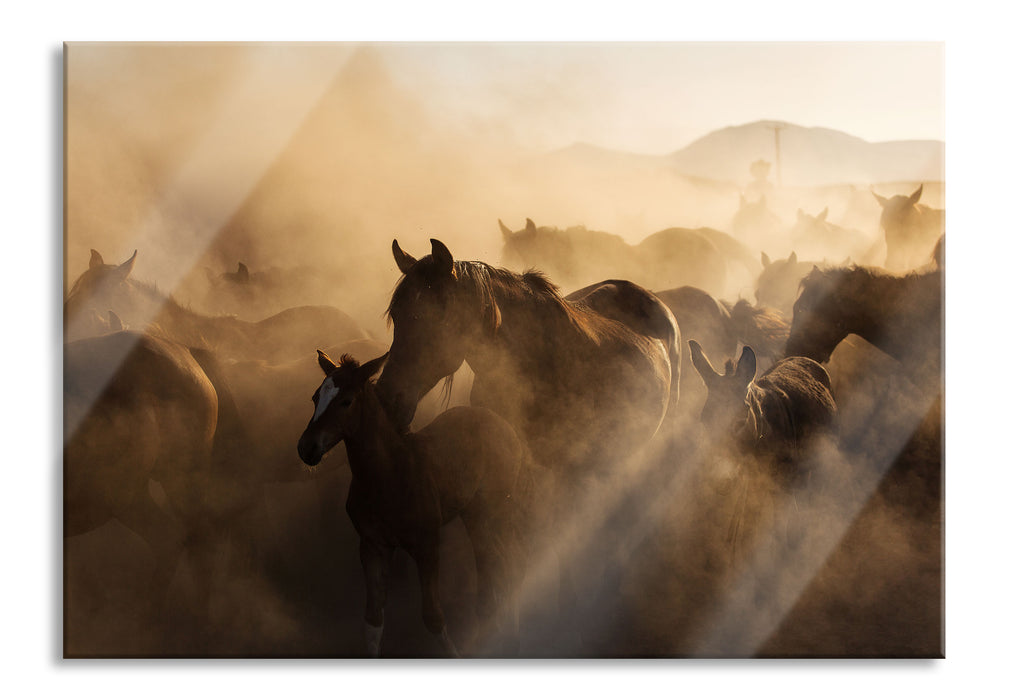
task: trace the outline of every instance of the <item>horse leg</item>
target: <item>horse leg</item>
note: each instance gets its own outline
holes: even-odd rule
[[[439,549],[438,532],[435,528],[433,532],[422,535],[419,543],[408,551],[417,564],[422,593],[422,614],[424,623],[429,632],[437,637],[440,645],[447,656],[458,657],[458,652],[448,634],[438,596],[439,580]]]
[[[386,601],[388,576],[392,551],[391,547],[381,545],[370,538],[362,537],[360,543],[360,559],[365,573],[367,590],[365,617],[365,640],[368,656],[375,658],[379,657],[384,625],[384,609]]]
[[[116,516],[123,525],[137,533],[151,548],[154,559],[154,569],[151,586],[146,597],[146,603],[153,621],[159,629],[165,630],[169,619],[168,610],[168,591],[183,552],[183,531],[178,522],[155,503],[147,494],[146,483],[143,489],[139,489],[134,497],[123,507],[117,510]]]
[[[489,640],[497,637],[498,628],[497,619],[505,587],[506,559],[503,549],[501,533],[495,525],[487,516],[485,509],[481,507],[478,513],[471,509],[463,513],[462,518],[469,534],[474,554],[477,577],[477,612],[480,628],[477,638],[481,646]]]

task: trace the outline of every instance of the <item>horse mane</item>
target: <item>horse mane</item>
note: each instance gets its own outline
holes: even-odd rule
[[[730,322],[737,339],[744,344],[749,345],[760,355],[777,355],[782,350],[790,332],[790,325],[780,313],[773,309],[755,306],[745,299],[741,299],[729,308]],[[728,303],[723,304],[728,307]]]
[[[525,300],[543,308],[558,311],[566,322],[597,342],[599,333],[592,325],[587,312],[563,298],[558,286],[548,279],[544,273],[533,268],[519,274],[503,268],[498,268],[479,261],[454,261],[453,270],[459,284],[475,293],[484,314],[493,313],[493,307],[501,302]],[[407,292],[409,276],[404,274],[393,291],[390,302],[385,312],[386,320],[391,323],[391,309],[401,301]],[[416,263],[410,274],[418,274],[423,282],[430,269],[424,258]]]
[[[928,279],[934,275],[934,271],[924,272],[912,271],[904,275],[895,275],[882,268],[869,267],[857,265],[845,267],[832,267],[821,269],[819,276],[811,272],[800,281],[799,295],[813,282],[818,285],[826,284],[832,289],[837,289],[844,285],[853,285],[852,289],[862,289],[866,284],[873,285],[877,290],[880,285],[893,286],[902,286],[911,285]]]

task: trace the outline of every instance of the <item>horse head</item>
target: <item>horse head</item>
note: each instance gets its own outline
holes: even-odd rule
[[[88,269],[73,283],[64,303],[65,337],[71,339],[95,335],[87,330],[95,316],[114,307],[119,308],[124,289],[135,264],[137,251],[126,261],[118,265],[105,264],[101,254],[92,248]]]
[[[828,361],[833,350],[848,334],[849,325],[844,322],[844,305],[840,303],[836,280],[827,272],[823,272],[815,265],[812,270],[803,280],[800,287],[800,293],[793,306],[793,318],[790,334],[785,347],[785,356],[803,356],[821,363]]]
[[[701,413],[701,420],[711,436],[722,436],[738,427],[739,418],[745,411],[746,398],[749,386],[756,374],[756,355],[750,346],[744,346],[737,362],[727,361],[725,374],[719,374],[712,366],[699,344],[694,340],[689,340],[692,363],[707,388],[707,399]]]
[[[916,206],[920,200],[924,185],[920,185],[910,196],[896,195],[888,198],[873,192],[873,195],[882,208],[880,216],[880,227],[891,235],[896,231],[900,231],[915,224],[919,216],[919,212]]]
[[[500,312],[489,291],[469,278],[462,279],[451,253],[443,243],[432,238],[432,253],[418,260],[401,249],[397,241],[393,241],[393,255],[403,276],[393,293],[387,314],[394,327],[394,335],[387,365],[378,383],[378,390],[395,424],[405,430],[413,418],[419,400],[441,380],[457,371],[476,342],[488,332],[493,333],[500,324]]]
[[[796,254],[793,250],[787,259],[773,261],[762,251],[761,258],[763,269],[756,282],[755,296],[759,305],[772,307],[786,312],[795,299],[799,282],[808,270],[808,263],[799,262]]]
[[[343,355],[339,364],[333,362],[325,352],[317,350],[319,364],[326,376],[322,383],[313,395],[314,412],[298,443],[298,453],[304,463],[310,466],[316,466],[328,451],[344,439],[355,434],[361,425],[362,408],[359,399],[361,393],[386,361],[388,353],[361,365],[349,355]]]

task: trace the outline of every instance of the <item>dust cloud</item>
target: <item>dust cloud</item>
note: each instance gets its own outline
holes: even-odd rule
[[[544,227],[577,227],[619,235],[629,249],[664,229],[709,227],[735,236],[758,266],[761,252],[782,260],[797,248],[804,261],[882,265],[878,195],[908,194],[924,180],[923,205],[944,207],[942,179],[836,179],[832,171],[778,185],[749,167],[760,157],[773,159],[773,138],[761,125],[757,155],[735,163],[736,147],[724,146],[710,159],[727,162],[722,179],[685,174],[671,156],[625,153],[584,143],[547,148],[553,115],[580,110],[606,82],[590,79],[571,63],[533,85],[519,86],[494,73],[502,88],[494,101],[477,109],[461,98],[438,100],[466,70],[466,48],[431,45],[70,45],[67,56],[65,290],[89,267],[94,249],[115,266],[138,254],[130,276],[162,301],[131,318],[110,306],[89,309],[107,329],[114,309],[128,331],[172,330],[183,314],[252,324],[296,306],[331,305],[351,317],[355,330],[320,344],[334,357],[353,351],[362,362],[382,353],[393,337],[383,313],[400,274],[389,250],[393,239],[417,258],[429,254],[431,237],[443,241],[458,259],[501,264],[505,242],[497,222],[520,231],[527,217]],[[611,656],[935,656],[941,652],[941,512],[931,466],[941,461],[941,398],[922,396],[883,353],[849,342],[828,365],[843,418],[837,442],[825,447],[808,486],[790,493],[758,472],[747,480],[708,450],[695,416],[681,408],[643,453],[591,487],[558,521],[566,523],[531,561],[520,596],[524,609],[523,655]],[[356,534],[343,509],[351,477],[340,445],[312,472],[305,471],[294,449],[322,375],[314,359],[318,329],[311,320],[273,332],[306,340],[303,350],[268,362],[233,356],[219,357],[242,427],[204,494],[219,514],[233,478],[245,480],[251,496],[236,528],[174,568],[163,608],[153,609],[143,586],[158,566],[143,539],[115,520],[65,541],[65,653],[69,656],[362,656],[364,585]],[[459,521],[444,529],[442,595],[448,627],[458,631],[462,648],[477,649],[475,559]],[[437,656],[441,651],[423,628],[414,564],[400,551],[392,562],[384,655]],[[466,404],[473,372],[463,367],[446,402],[433,391],[422,404],[413,427],[420,428],[446,405]],[[752,267],[728,266],[725,288],[712,293],[726,302],[755,301]],[[580,577],[565,617],[556,617],[559,583],[556,550]],[[807,234],[800,209],[851,233],[840,245],[836,230]],[[761,200],[769,215],[740,219],[740,207]],[[422,69],[427,57],[448,68],[442,77]],[[166,502],[157,476],[149,482],[154,501]],[[559,274],[544,254],[536,265],[549,275]],[[631,276],[615,256],[611,277]],[[199,567],[213,571],[207,599]],[[682,373],[693,373],[684,337]]]

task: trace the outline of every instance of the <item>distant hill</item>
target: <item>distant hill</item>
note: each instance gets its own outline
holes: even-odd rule
[[[556,167],[564,165],[602,172],[626,173],[630,171],[669,170],[695,183],[720,184],[743,187],[752,179],[749,169],[754,160],[763,159],[774,164],[775,154],[773,124],[785,124],[780,132],[783,185],[787,187],[812,187],[843,184],[869,185],[874,183],[936,181],[944,181],[944,145],[942,141],[915,140],[872,143],[840,131],[818,127],[805,127],[783,122],[761,121],[717,130],[668,155],[643,155],[610,150],[580,143],[552,152],[544,160]],[[776,184],[776,172],[772,169],[770,180]]]
[[[805,127],[783,122],[759,121],[750,124],[729,127],[712,132],[667,157],[668,164],[680,173],[743,185],[751,180],[749,167],[752,162],[761,158],[773,164],[775,160],[774,125],[781,124],[780,137],[783,186],[804,187],[845,183],[858,184],[898,181],[940,181],[944,179],[944,143],[940,141],[895,141],[872,143],[843,132],[819,127]],[[772,170],[771,181],[775,181],[776,171]]]

